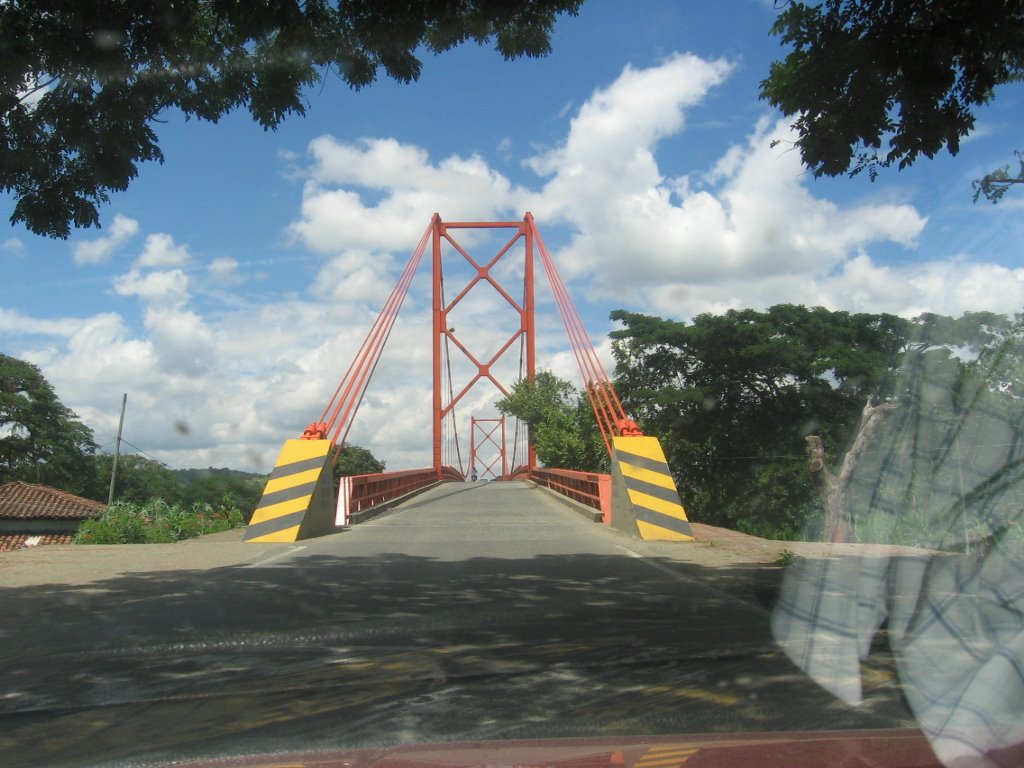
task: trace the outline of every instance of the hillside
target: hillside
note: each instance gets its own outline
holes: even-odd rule
[[[196,481],[211,478],[229,478],[241,480],[249,480],[265,483],[267,478],[265,474],[252,473],[228,468],[192,468],[172,470],[182,484],[190,484]]]

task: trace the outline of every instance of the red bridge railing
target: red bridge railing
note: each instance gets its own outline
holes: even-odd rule
[[[351,518],[376,506],[396,499],[439,482],[436,469],[419,469],[342,477],[339,492],[339,509],[345,510],[345,524],[352,522]],[[523,466],[516,469],[510,475],[510,479],[528,479],[600,512],[604,523],[610,523],[612,504],[611,492],[612,482],[610,475],[552,468],[531,468]],[[441,481],[465,481],[464,475],[450,467],[443,467]]]
[[[339,509],[345,510],[345,524],[348,524],[350,516],[363,512],[377,505],[397,499],[415,491],[439,482],[437,470],[431,468],[368,474],[342,477],[339,490]],[[441,473],[441,480],[461,481],[465,478],[461,473],[450,467],[443,467]]]
[[[528,474],[529,479],[558,493],[597,510],[602,513],[602,522],[610,525],[612,513],[612,480],[611,475],[550,468],[531,468]]]

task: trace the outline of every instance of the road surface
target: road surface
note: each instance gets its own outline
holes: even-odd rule
[[[105,576],[88,568],[86,549],[109,561],[126,548],[74,548],[81,579],[62,570],[56,549],[45,574],[26,580],[19,561],[0,567],[0,765],[9,766],[149,765],[181,758],[424,742],[745,731],[912,727],[884,654],[865,665],[866,703],[855,709],[844,706],[800,673],[772,644],[767,620],[779,568],[718,558],[702,544],[646,544],[588,520],[541,490],[522,483],[446,484],[418,496],[392,513],[328,537],[293,544],[177,544],[133,549],[143,561]]]

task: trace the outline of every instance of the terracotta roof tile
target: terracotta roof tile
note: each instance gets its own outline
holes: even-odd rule
[[[76,496],[47,486],[16,481],[0,485],[0,519],[73,519],[78,520],[99,517],[106,509],[106,505],[100,502]]]
[[[72,544],[74,534],[68,533],[29,533],[0,533],[0,552],[16,550],[33,546],[60,544]]]

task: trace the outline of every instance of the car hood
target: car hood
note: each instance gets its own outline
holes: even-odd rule
[[[452,743],[303,753],[288,753],[227,758],[222,756],[213,761],[175,762],[176,768],[200,768],[204,766],[247,768],[460,768],[472,766],[503,766],[559,768],[596,768],[607,765],[616,768],[787,768],[798,766],[896,768],[942,768],[923,735],[917,731],[900,729],[851,731],[695,735],[602,739],[579,739]]]

